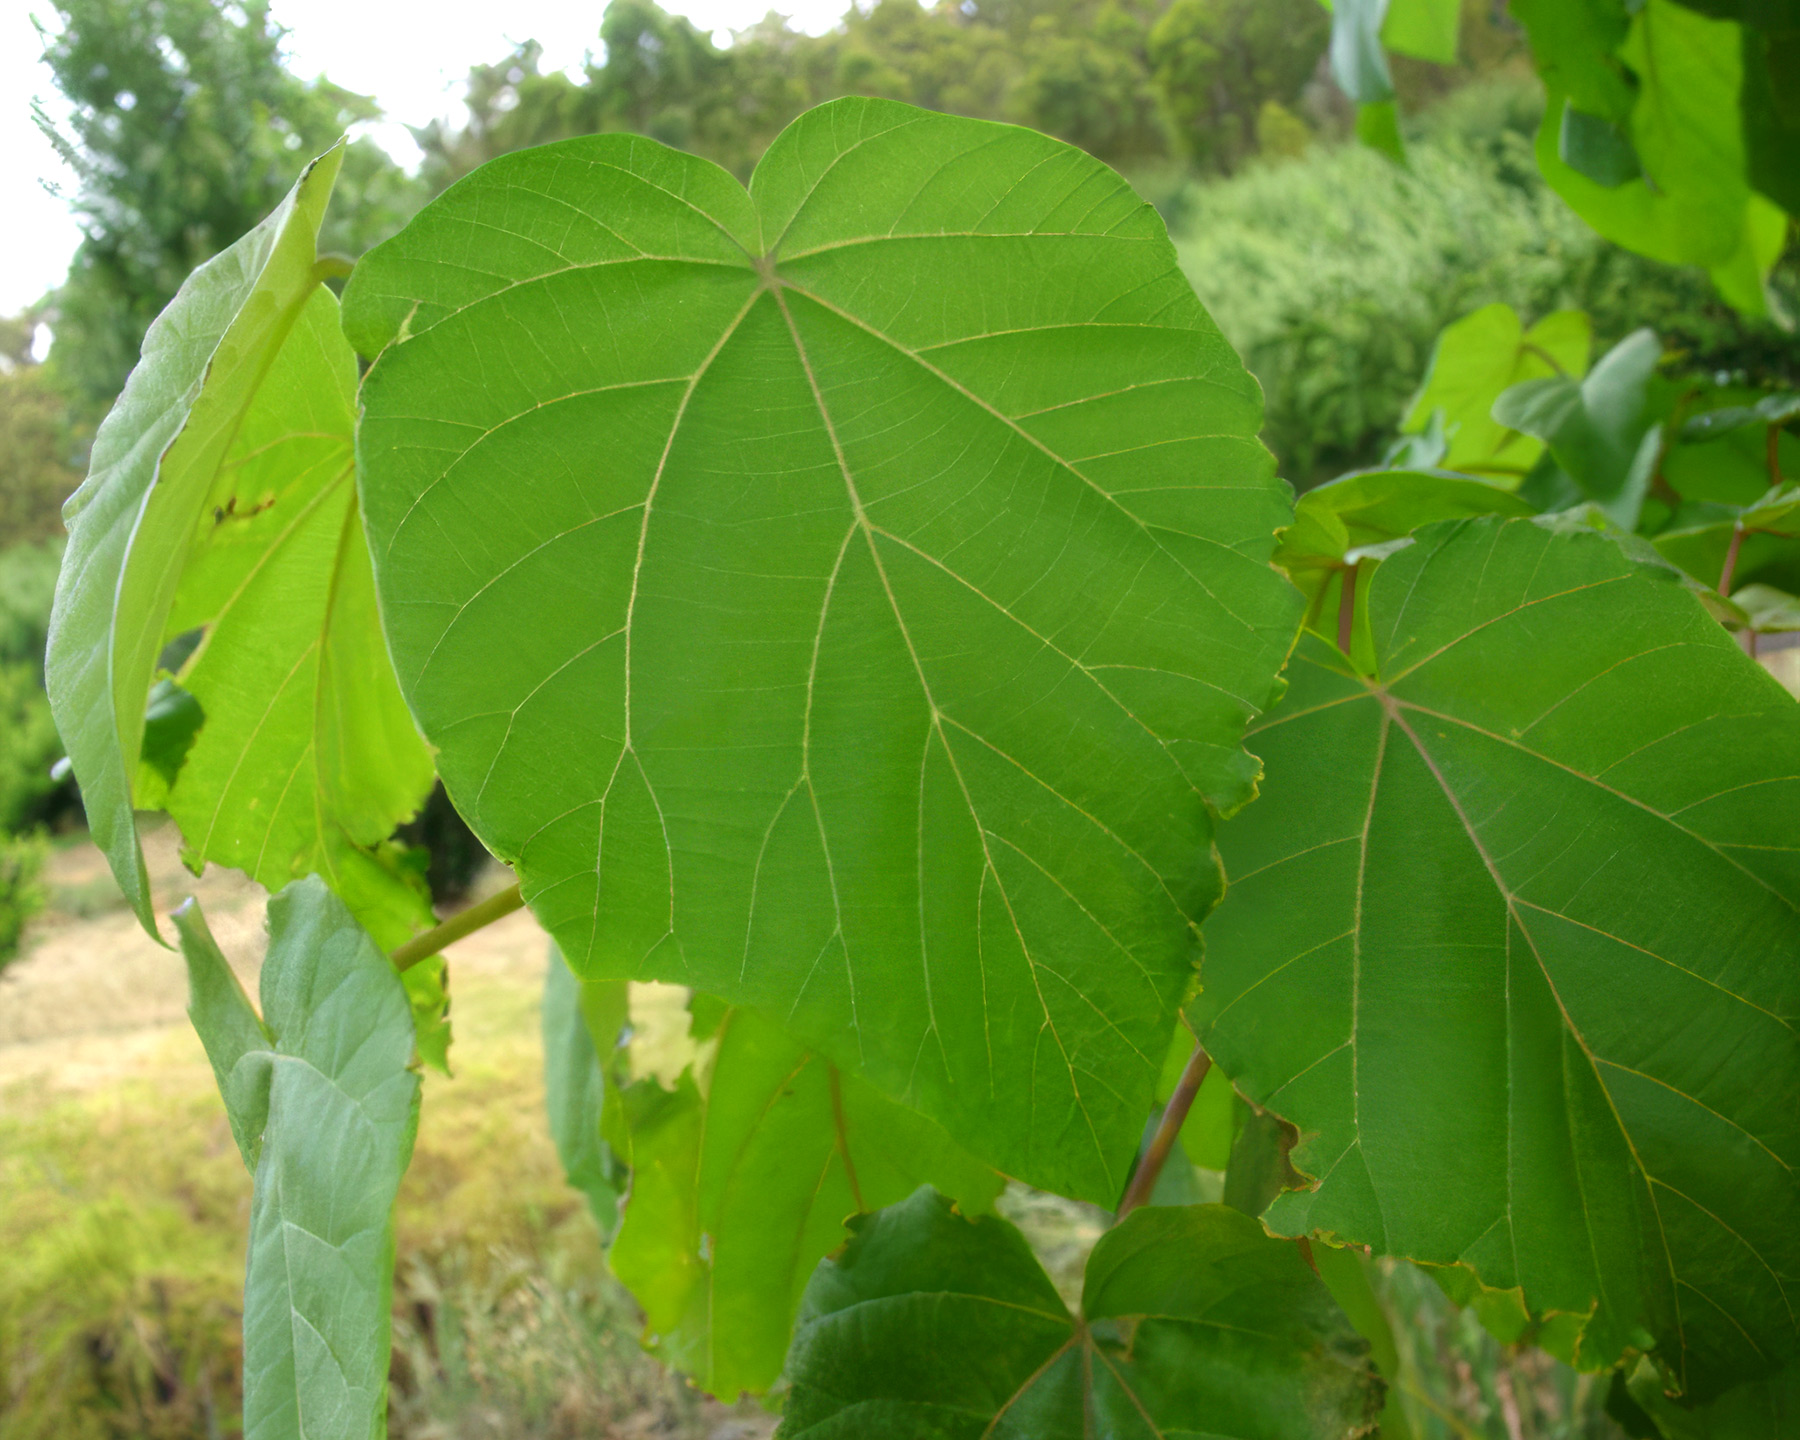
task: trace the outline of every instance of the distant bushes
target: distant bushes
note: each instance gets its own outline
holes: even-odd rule
[[[1529,320],[1560,307],[1584,308],[1594,319],[1600,348],[1645,324],[1709,369],[1743,370],[1766,380],[1797,364],[1793,339],[1771,324],[1745,324],[1715,299],[1702,272],[1678,270],[1630,255],[1600,240],[1541,180],[1530,146],[1542,100],[1534,80],[1504,77],[1468,87],[1443,101],[1416,124],[1407,170],[1357,145],[1318,147],[1298,158],[1158,198],[1172,217],[1182,263],[1200,296],[1264,387],[1267,399],[1266,439],[1283,463],[1283,473],[1302,486],[1377,459],[1423,373],[1438,329],[1483,303],[1505,300]],[[1794,276],[1777,277],[1794,304]]]
[[[43,687],[42,660],[62,542],[58,540],[0,549],[0,968],[14,956],[25,924],[44,900],[37,878],[46,851],[38,831],[74,805],[72,787],[51,777],[51,767],[63,753]]]

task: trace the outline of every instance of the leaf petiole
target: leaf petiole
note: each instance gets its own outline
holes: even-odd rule
[[[1132,1211],[1148,1201],[1212,1062],[1204,1047],[1197,1043],[1194,1052],[1187,1062],[1164,1110],[1156,1131],[1129,1183],[1117,1211],[1116,1218],[1121,1221]]]
[[[399,946],[391,954],[390,958],[397,971],[402,971],[436,954],[449,945],[521,908],[524,904],[520,884],[515,884],[464,910]]]

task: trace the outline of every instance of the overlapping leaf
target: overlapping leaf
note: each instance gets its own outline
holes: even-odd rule
[[[1725,298],[1746,313],[1764,313],[1763,277],[1785,243],[1786,218],[1778,207],[1751,189],[1740,108],[1743,76],[1740,28],[1669,0],[1650,0],[1635,9],[1616,0],[1521,0],[1514,11],[1527,28],[1551,93],[1537,143],[1538,162],[1549,182],[1590,225],[1610,240],[1667,263],[1704,265]],[[1583,133],[1587,127],[1610,127],[1633,164],[1584,174],[1567,137]]]
[[[1103,165],[1040,134],[873,101],[844,100],[807,114],[775,141],[747,193],[717,167],[635,137],[600,135],[501,158],[457,185],[359,265],[345,298],[348,333],[371,356],[359,441],[364,500],[393,655],[453,797],[489,846],[519,869],[529,900],[581,975],[673,980],[787,1016],[800,1036],[940,1121],[983,1158],[1072,1195],[1116,1199],[1194,955],[1191,927],[1218,895],[1207,803],[1232,810],[1253,792],[1240,729],[1268,701],[1296,601],[1266,563],[1286,504],[1260,444],[1258,392],[1183,280],[1158,217]]]
[[[1501,424],[1491,414],[1495,400],[1508,388],[1524,381],[1566,375],[1579,378],[1587,371],[1592,325],[1580,311],[1558,311],[1546,316],[1526,330],[1513,308],[1497,301],[1462,317],[1439,333],[1428,373],[1401,429],[1406,433],[1422,433],[1441,410],[1449,441],[1440,463],[1444,468],[1506,480],[1522,478],[1542,454],[1542,441]]]
[[[1634,529],[1662,447],[1662,429],[1648,390],[1661,356],[1661,345],[1652,331],[1641,328],[1607,352],[1585,377],[1564,374],[1520,381],[1501,394],[1491,408],[1494,423],[1540,440],[1580,493],[1599,506],[1613,523],[1627,530]]]
[[[140,361],[96,437],[88,478],[64,510],[71,533],[58,583],[46,660],[46,686],[83,795],[89,826],[146,930],[155,928],[132,811],[132,780],[138,764],[146,703],[168,615],[203,505],[261,380],[317,284],[315,240],[342,153],[339,147],[312,164],[277,210],[257,228],[194,272],[146,335]]]
[[[1362,1340],[1293,1246],[1269,1239],[1254,1220],[1221,1206],[1141,1207],[1101,1238],[1087,1263],[1081,1317],[1072,1317],[1018,1231],[998,1218],[963,1219],[945,1198],[923,1189],[903,1203],[857,1221],[843,1254],[822,1265],[810,1283],[787,1369],[792,1386],[778,1435],[784,1440],[896,1440],[927,1435],[954,1440],[1079,1440],[1089,1437],[1207,1436],[1225,1440],[1346,1440],[1368,1434],[1381,1407],[1381,1389]]]
[[[1717,627],[1683,588],[1631,563],[1611,540],[1520,521],[1474,520],[1431,527],[1379,569],[1368,595],[1376,677],[1360,680],[1327,645],[1303,638],[1285,703],[1253,737],[1270,765],[1266,793],[1223,837],[1232,893],[1211,922],[1196,1021],[1204,1042],[1248,1097],[1296,1122],[1305,1138],[1294,1159],[1317,1187],[1279,1197],[1265,1218],[1286,1234],[1313,1230],[1435,1263],[1468,1262],[1490,1287],[1520,1286],[1531,1310],[1587,1318],[1580,1353],[1594,1364],[1651,1344],[1675,1382],[1702,1399],[1800,1353],[1794,1314],[1800,1271],[1800,1115],[1790,1101],[1800,1089],[1800,849],[1793,820],[1800,795],[1800,708]]]
[[[408,1068],[414,1045],[407,995],[391,965],[338,899],[315,877],[290,885],[269,904],[270,943],[261,978],[263,1014],[259,1021],[192,901],[175,916],[193,990],[190,1012],[218,1077],[234,1133],[255,1178],[244,1302],[244,1431],[247,1440],[365,1440],[384,1433],[394,1239],[392,1210],[417,1129],[419,1081]]]
[[[846,1217],[899,1201],[923,1183],[942,1187],[971,1213],[988,1208],[1002,1186],[999,1176],[955,1147],[938,1127],[793,1043],[778,1027],[746,1010],[726,1011],[702,1066],[682,1076],[672,1096],[646,1080],[626,1096],[625,1110],[632,1175],[631,1195],[608,1264],[642,1305],[655,1351],[707,1391],[727,1398],[768,1388],[777,1379],[803,1290],[818,1260],[843,1242]]]
[[[1355,586],[1359,605],[1382,558],[1411,543],[1409,536],[1425,523],[1477,515],[1525,516],[1533,513],[1530,505],[1511,493],[1485,481],[1429,472],[1387,470],[1351,474],[1305,492],[1296,503],[1294,522],[1283,535],[1274,559],[1306,597],[1305,625],[1328,637],[1336,636],[1346,573]],[[1366,637],[1360,635],[1355,658],[1365,660]]]
[[[146,798],[168,809],[182,829],[190,865],[212,861],[240,868],[272,890],[305,873],[323,874],[385,948],[432,920],[422,885],[382,843],[430,789],[433,767],[397,689],[383,639],[356,499],[353,456],[355,359],[339,329],[335,299],[321,286],[313,248],[341,152],[335,150],[313,166],[264,225],[192,276],[147,339],[143,358],[97,440],[92,476],[70,506],[72,535],[60,582],[48,662],[49,684],[94,833],[146,925],[152,927],[131,808]],[[167,640],[203,629],[178,678],[192,705],[177,753],[146,752],[157,770],[135,784],[153,668]]]
[[[382,842],[419,806],[432,784],[433,766],[399,694],[383,639],[356,498],[353,449],[356,361],[340,331],[335,297],[318,286],[272,361],[199,507],[164,636],[204,630],[177,677],[205,716],[163,805],[181,827],[190,865],[210,861],[240,868],[272,890],[310,872],[322,875],[385,949],[399,944],[432,918],[421,877],[409,875]]]

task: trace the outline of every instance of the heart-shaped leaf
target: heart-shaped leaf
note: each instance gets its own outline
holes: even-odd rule
[[[1287,505],[1260,443],[1258,390],[1187,286],[1157,214],[1098,161],[1034,132],[864,100],[841,100],[800,118],[773,144],[747,192],[720,168],[637,137],[598,135],[501,158],[459,183],[360,263],[344,299],[348,334],[377,361],[364,383],[359,445],[364,501],[392,654],[453,798],[491,849],[518,868],[528,899],[581,975],[665,979],[765,1009],[1002,1168],[1077,1196],[1116,1200],[1195,954],[1192,927],[1219,894],[1208,805],[1233,810],[1254,792],[1241,727],[1269,701],[1298,601],[1266,563]]]
[[[1316,1232],[1436,1264],[1469,1263],[1491,1288],[1520,1287],[1531,1311],[1585,1319],[1580,1356],[1596,1366],[1652,1344],[1676,1383],[1701,1399],[1800,1352],[1793,1302],[1800,1262],[1800,1036],[1800,843],[1800,707],[1721,630],[1682,586],[1632,561],[1607,537],[1520,520],[1479,519],[1431,526],[1378,570],[1367,597],[1375,674],[1360,678],[1330,646],[1303,637],[1285,702],[1253,736],[1270,764],[1265,796],[1222,835],[1232,891],[1210,923],[1202,992],[1192,1012],[1203,1041],[1249,1099],[1293,1121],[1304,1137],[1293,1158],[1315,1186],[1278,1197],[1264,1218],[1281,1233]]]
[[[1346,1440],[1368,1434],[1381,1407],[1381,1389],[1363,1341],[1293,1245],[1270,1239],[1255,1221],[1224,1206],[1142,1207],[1101,1238],[1087,1262],[1081,1316],[1072,1317],[1017,1229],[994,1216],[965,1220],[943,1196],[922,1189],[904,1203],[852,1222],[853,1237],[840,1256],[821,1264],[809,1287],[787,1368],[792,1386],[778,1435],[783,1440],[908,1440],[1083,1440],[1087,1437],[1216,1437],[1220,1440]]]

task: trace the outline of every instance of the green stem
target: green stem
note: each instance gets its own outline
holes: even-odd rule
[[[1121,1220],[1134,1209],[1147,1203],[1211,1064],[1210,1058],[1202,1046],[1197,1043],[1164,1110],[1155,1133],[1129,1184],[1117,1210],[1117,1219]]]
[[[521,908],[524,904],[520,884],[515,884],[456,914],[440,924],[397,947],[390,957],[396,969],[401,971],[440,952],[445,947]]]

